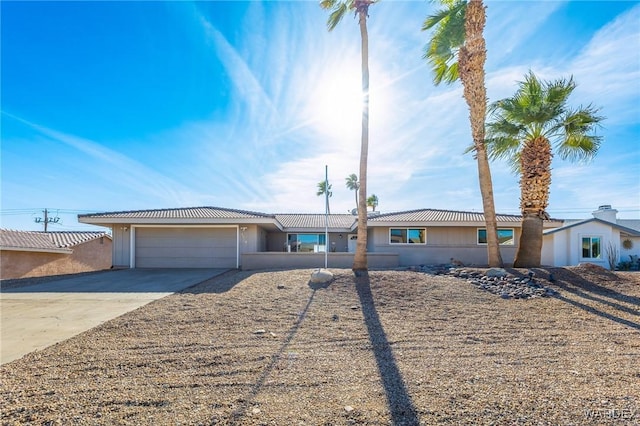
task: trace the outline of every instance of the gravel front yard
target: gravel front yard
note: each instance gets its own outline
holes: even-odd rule
[[[556,296],[527,299],[504,299],[456,277],[407,271],[373,271],[357,280],[349,270],[332,270],[336,279],[327,286],[309,285],[310,270],[254,272],[231,272],[150,304],[71,339],[1,366],[0,402],[2,424],[67,425],[166,425],[227,424],[252,425],[394,425],[434,424],[561,425],[640,424],[640,273],[612,273],[592,266],[535,271],[541,282],[553,271]]]

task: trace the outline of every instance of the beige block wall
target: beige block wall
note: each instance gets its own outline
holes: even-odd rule
[[[110,238],[103,237],[75,246],[72,254],[13,251],[0,251],[0,279],[9,279],[69,274],[109,269],[112,265],[112,242]]]

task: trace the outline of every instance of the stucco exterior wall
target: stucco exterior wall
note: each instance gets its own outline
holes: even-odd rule
[[[0,279],[10,279],[69,274],[109,269],[112,265],[112,240],[106,237],[102,237],[73,247],[73,254],[33,252],[25,251],[0,251]]]
[[[376,227],[370,229],[370,237],[368,243],[368,251],[373,252],[395,253],[399,255],[399,262],[401,266],[407,266],[425,264],[448,264],[452,258],[466,265],[486,265],[488,258],[486,245],[477,244],[477,227],[469,227],[426,227],[427,231],[426,244],[389,244],[389,227]],[[505,264],[512,264],[515,256],[520,234],[520,228],[513,228],[515,244],[501,246],[502,257]]]
[[[620,231],[607,224],[599,222],[589,222],[546,235],[543,241],[543,253],[545,262],[552,255],[552,262],[551,266],[566,266],[577,265],[581,263],[592,263],[608,269],[610,265],[608,260],[607,251],[611,244],[618,252],[618,258],[616,264],[621,260],[629,260],[628,254],[634,254],[633,251],[640,252],[640,246],[634,244],[634,249],[627,251],[621,247],[621,242]],[[601,238],[601,256],[597,259],[582,257],[582,237],[597,237]]]
[[[262,252],[260,253],[245,253],[242,257],[241,261],[243,270],[252,270],[286,268],[323,268],[325,260],[325,253],[296,253],[274,252]],[[376,253],[368,253],[368,267],[373,269],[378,268],[393,268],[399,266],[398,255],[394,254]],[[329,268],[351,268],[353,264],[354,253],[328,253],[327,262]]]
[[[620,257],[620,261],[628,262],[631,260],[630,255],[640,256],[640,237],[621,237]],[[622,243],[626,240],[631,241],[631,248],[624,248]]]

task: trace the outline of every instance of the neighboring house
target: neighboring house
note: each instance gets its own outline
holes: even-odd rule
[[[113,237],[113,267],[134,268],[154,268],[159,267],[182,268],[233,268],[252,269],[296,267],[322,267],[326,256],[329,267],[351,267],[355,250],[357,216],[348,214],[271,214],[212,207],[113,212],[79,215],[78,220],[82,223],[111,227]],[[401,212],[371,215],[368,221],[368,261],[371,268],[447,263],[453,260],[469,265],[485,265],[487,257],[485,223],[483,213],[424,209]],[[497,215],[503,257],[507,263],[514,257],[520,235],[521,217],[512,215]],[[562,225],[562,221],[545,221],[545,228],[556,228]]]
[[[640,220],[617,219],[617,210],[612,209],[610,205],[601,205],[593,214],[592,218],[576,221],[568,220],[560,227],[544,231],[542,256],[542,264],[552,266],[564,266],[577,265],[581,263],[592,263],[607,268],[617,265],[621,261],[629,262],[634,255],[636,260],[640,253]]]
[[[52,232],[20,231],[0,229],[0,279],[8,279],[67,274],[107,269],[111,267],[112,245],[112,238],[106,232],[92,232],[58,231]]]

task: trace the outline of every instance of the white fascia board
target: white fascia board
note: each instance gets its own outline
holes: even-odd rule
[[[74,253],[72,249],[62,248],[57,249],[55,248],[46,249],[44,248],[19,247],[4,246],[0,247],[0,251],[13,251],[32,252],[49,253],[70,254]]]

